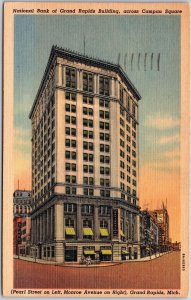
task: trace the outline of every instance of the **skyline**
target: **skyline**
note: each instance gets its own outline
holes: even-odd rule
[[[115,63],[119,61],[125,71],[142,96],[139,106],[139,166],[140,170],[139,177],[139,191],[140,205],[143,209],[145,204],[149,202],[149,209],[155,209],[160,208],[162,203],[168,199],[168,206],[170,218],[170,235],[173,240],[180,240],[180,203],[179,194],[180,190],[179,165],[180,146],[179,142],[180,120],[180,16],[127,16],[84,16],[15,16],[15,97],[14,101],[15,151],[15,188],[19,179],[21,187],[27,189],[31,189],[31,166],[30,123],[28,116],[44,71],[52,45],[56,44],[83,53],[83,37],[86,36],[86,54],[92,56],[111,61]],[[152,72],[150,65],[150,59],[147,60],[147,71],[144,71],[144,58],[146,52],[148,58],[154,53]],[[160,52],[160,71],[157,70],[156,57]],[[137,58],[141,52],[140,67],[138,71]],[[134,64],[131,70],[131,63],[132,53],[134,53]],[[91,25],[94,29],[94,40],[91,34]],[[131,42],[126,47],[126,40]],[[104,40],[104,36],[108,36],[108,40]],[[22,30],[24,25],[26,30]]]

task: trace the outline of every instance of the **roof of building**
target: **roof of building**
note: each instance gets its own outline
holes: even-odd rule
[[[33,104],[29,115],[30,119],[32,115],[37,101],[43,88],[47,78],[51,65],[52,62],[54,61],[55,57],[62,57],[75,60],[76,61],[83,62],[92,66],[95,66],[103,68],[109,70],[114,71],[120,75],[126,83],[129,88],[134,95],[139,101],[141,98],[141,96],[120,65],[118,65],[108,61],[95,58],[85,55],[79,53],[68,49],[63,48],[53,45],[50,54],[49,58],[43,77]]]

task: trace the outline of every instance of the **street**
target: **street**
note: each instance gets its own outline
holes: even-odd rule
[[[14,288],[54,288],[88,289],[114,289],[112,288],[120,289],[180,289],[180,252],[172,252],[156,259],[150,261],[140,262],[133,261],[120,264],[113,266],[89,268],[90,267],[79,268],[40,264],[25,261],[17,259],[14,259]]]

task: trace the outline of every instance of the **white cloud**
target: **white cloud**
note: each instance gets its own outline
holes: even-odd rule
[[[157,141],[157,144],[162,145],[177,143],[179,142],[179,134],[175,134],[173,135],[164,136],[160,137]]]
[[[171,129],[179,126],[180,124],[180,120],[177,118],[172,117],[171,115],[167,114],[162,115],[158,113],[158,114],[153,115],[148,117],[146,120],[144,124],[145,126],[154,128],[159,129]]]

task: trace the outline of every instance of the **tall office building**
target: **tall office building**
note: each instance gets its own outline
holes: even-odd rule
[[[141,98],[138,92],[120,66],[115,64],[53,46],[46,69],[33,105],[30,114],[32,125],[32,190],[34,201],[32,216],[32,254],[40,258],[54,260],[58,262],[71,261],[80,261],[82,256],[89,256],[93,259],[108,260],[136,259],[140,255],[139,234],[139,215],[140,211],[138,193],[138,102]]]

